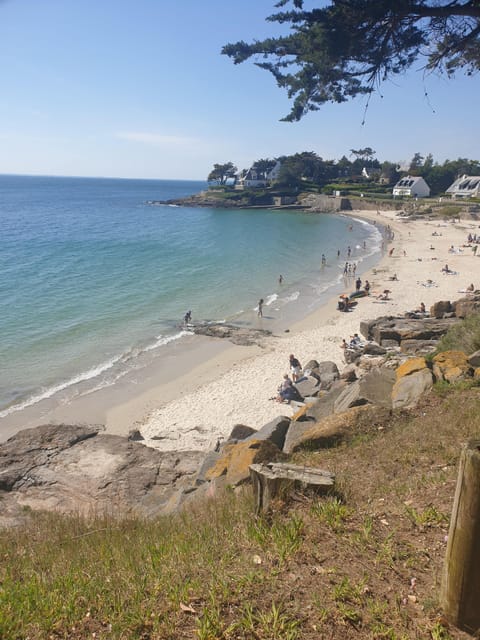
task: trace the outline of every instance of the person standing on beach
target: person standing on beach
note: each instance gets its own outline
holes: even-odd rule
[[[360,291],[362,283],[360,276],[356,281],[356,290],[357,292]]]
[[[302,373],[301,365],[298,359],[292,354],[290,354],[289,359],[290,370],[292,375],[293,382],[295,382],[301,377]]]
[[[263,309],[264,301],[261,297],[258,303],[258,314],[256,314],[260,317],[263,317]]]

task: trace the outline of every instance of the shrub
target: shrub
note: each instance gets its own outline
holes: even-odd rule
[[[480,313],[476,313],[469,316],[459,323],[453,326],[440,340],[437,347],[436,354],[448,350],[459,350],[464,352],[470,354],[480,349]]]

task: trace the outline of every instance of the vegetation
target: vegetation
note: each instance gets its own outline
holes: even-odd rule
[[[236,65],[250,58],[264,58],[254,64],[272,73],[279,87],[284,88],[293,102],[291,112],[283,120],[297,121],[310,111],[315,111],[328,102],[342,103],[358,96],[370,95],[384,82],[405,73],[413,64],[423,59],[426,72],[439,72],[451,77],[460,70],[471,76],[480,70],[480,8],[478,0],[359,0],[347,2],[343,0],[331,0],[309,10],[304,9],[304,0],[280,0],[275,7],[293,4],[293,9],[272,14],[267,20],[289,26],[290,33],[285,36],[247,43],[242,41],[224,46],[222,52],[232,58]]]
[[[468,354],[474,353],[475,351],[480,350],[480,313],[476,313],[468,316],[461,322],[454,325],[441,339],[438,344],[436,351],[438,353],[449,350],[456,350],[463,351]]]
[[[408,167],[400,168],[398,164],[390,161],[381,162],[375,157],[376,153],[370,146],[362,149],[350,149],[350,159],[344,155],[340,160],[325,159],[312,151],[306,151],[288,156],[281,156],[276,159],[261,159],[253,163],[252,168],[260,179],[267,180],[267,176],[278,160],[281,164],[277,180],[268,185],[275,189],[284,189],[320,191],[329,194],[336,190],[341,190],[345,196],[353,192],[391,195],[392,187],[402,175],[409,173],[415,176],[422,176],[430,187],[432,196],[440,195],[461,175],[480,175],[480,161],[461,158],[454,160],[447,160],[440,164],[434,160],[432,153],[425,156],[416,151]],[[215,164],[208,177],[208,181],[225,188],[228,182],[232,183],[239,178],[244,178],[248,171],[244,168],[238,176],[232,161],[224,164]]]
[[[180,516],[149,521],[96,516],[90,518],[32,513],[26,525],[0,533],[0,637],[5,640],[112,639],[136,638],[154,640],[313,640],[335,638],[362,640],[463,639],[469,637],[448,626],[438,607],[439,585],[461,446],[466,439],[478,434],[480,425],[480,388],[451,391],[443,398],[432,393],[414,411],[387,414],[348,442],[326,450],[297,452],[292,462],[329,469],[337,475],[338,495],[325,499],[300,498],[289,504],[280,504],[270,517],[255,517],[249,487],[244,494],[228,493]]]

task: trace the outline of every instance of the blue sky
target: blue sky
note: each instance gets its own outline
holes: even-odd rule
[[[480,100],[480,79],[459,77],[454,80],[430,76],[425,79],[420,69],[412,69],[408,75],[382,87],[382,96],[372,98],[363,127],[364,102],[361,98],[345,105],[327,105],[296,124],[278,121],[289,112],[289,100],[270,75],[248,62],[236,66],[219,51],[229,41],[260,39],[278,33],[279,26],[264,21],[274,10],[274,0],[83,0],[0,0],[0,173],[179,179],[205,179],[214,163],[232,161],[241,170],[256,160],[310,150],[327,159],[338,159],[352,148],[372,147],[380,160],[409,161],[415,152],[432,153],[438,162],[459,157],[479,158],[478,107]]]

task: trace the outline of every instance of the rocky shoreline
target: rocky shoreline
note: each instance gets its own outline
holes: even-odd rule
[[[306,446],[320,449],[373,427],[385,412],[413,407],[421,396],[431,388],[435,381],[453,382],[480,377],[480,353],[443,352],[432,357],[424,357],[435,349],[439,339],[460,320],[480,311],[480,293],[476,292],[452,303],[444,300],[433,304],[428,317],[386,316],[360,323],[360,332],[365,339],[362,345],[345,351],[347,365],[341,372],[335,363],[313,357],[304,367],[305,376],[296,386],[304,399],[292,417],[283,416],[280,404],[278,417],[257,430],[247,425],[236,425],[226,441],[219,440],[214,451],[162,452],[144,445],[140,431],[133,431],[128,438],[107,433],[98,425],[46,425],[21,431],[0,446],[0,499],[2,503],[0,526],[12,526],[22,521],[30,510],[53,510],[66,513],[97,513],[106,511],[115,515],[133,514],[145,518],[170,513],[217,492],[250,482],[250,465],[287,459],[289,455]],[[235,341],[235,333],[225,328],[215,335]],[[241,340],[266,339],[268,331],[259,336],[241,336]]]

